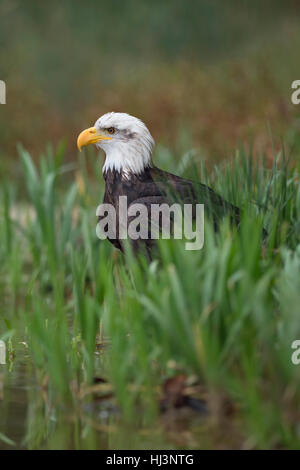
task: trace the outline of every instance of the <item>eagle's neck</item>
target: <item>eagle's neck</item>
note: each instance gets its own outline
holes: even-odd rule
[[[132,142],[120,142],[116,145],[111,145],[105,149],[106,156],[103,168],[103,175],[110,171],[121,174],[125,178],[129,178],[133,175],[139,175],[144,172],[146,168],[152,167],[152,159],[151,155],[152,151],[152,146],[135,140]]]
[[[111,188],[116,188],[116,187],[120,188],[120,185],[123,186],[123,182],[127,188],[129,183],[134,189],[134,185],[140,182],[145,182],[152,178],[151,175],[151,171],[154,167],[149,165],[143,169],[140,173],[135,173],[131,171],[120,171],[113,169],[108,169],[103,172],[103,177],[107,186]]]

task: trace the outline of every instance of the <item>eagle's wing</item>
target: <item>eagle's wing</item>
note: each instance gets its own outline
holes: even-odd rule
[[[161,170],[155,168],[151,171],[151,175],[161,193],[167,195],[167,199],[185,204],[191,204],[194,206],[197,204],[204,204],[205,215],[212,217],[216,228],[217,228],[219,220],[225,215],[229,215],[232,223],[239,225],[240,219],[240,212],[238,208],[224,199],[209,187],[201,183],[191,181]]]

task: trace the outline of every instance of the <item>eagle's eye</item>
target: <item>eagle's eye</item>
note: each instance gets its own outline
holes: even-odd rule
[[[108,129],[107,127],[107,132],[110,134],[114,134],[115,132],[115,128],[113,127],[109,127]]]

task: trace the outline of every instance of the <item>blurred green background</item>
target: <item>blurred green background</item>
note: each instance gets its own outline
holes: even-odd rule
[[[76,137],[81,129],[93,124],[98,116],[110,110],[127,112],[142,118],[150,128],[156,140],[170,146],[200,147],[204,155],[214,160],[226,157],[236,146],[239,140],[249,143],[253,141],[256,150],[268,150],[270,143],[267,130],[268,122],[278,142],[282,137],[286,143],[298,141],[299,121],[299,108],[291,103],[291,82],[300,78],[299,64],[300,36],[300,3],[296,0],[247,0],[185,0],[145,1],[140,0],[86,1],[71,0],[44,2],[33,0],[0,0],[0,78],[7,83],[7,105],[0,105],[0,152],[8,164],[17,155],[15,143],[20,142],[37,158],[49,140],[55,144],[64,137],[67,143],[67,155],[69,159],[77,158]]]
[[[294,150],[294,158],[300,155],[300,106],[291,104],[291,83],[300,77],[300,0],[170,0],[76,1],[0,0],[0,79],[7,83],[7,104],[0,107],[0,339],[7,341],[8,364],[0,370],[0,448],[9,448],[175,448],[299,448],[299,369],[291,361],[291,342],[300,337],[299,313],[300,295],[300,210],[299,161],[289,167],[283,152],[268,170],[281,142]],[[154,158],[166,169],[183,176],[197,178],[214,188],[217,193],[243,210],[241,231],[230,230],[226,220],[215,238],[211,224],[205,222],[205,250],[191,252],[163,239],[160,259],[149,265],[118,253],[108,242],[98,243],[95,232],[95,210],[104,192],[99,163],[92,148],[78,155],[76,141],[79,131],[93,124],[100,115],[111,110],[128,112],[143,119],[160,145]],[[190,400],[190,414],[183,414],[184,395],[177,381],[184,373]],[[262,151],[269,159],[266,167],[248,157],[251,143],[257,156]],[[270,235],[262,247],[262,224]],[[198,407],[203,402],[209,413],[205,419]],[[190,156],[197,156],[198,176]]]

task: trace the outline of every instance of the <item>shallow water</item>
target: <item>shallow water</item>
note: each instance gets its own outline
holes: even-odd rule
[[[47,387],[40,386],[35,378],[30,358],[19,350],[14,360],[0,367],[0,449],[93,449],[172,448],[179,445],[176,426],[171,425],[174,434],[175,442],[172,436],[168,438],[168,431],[162,426],[144,426],[142,414],[135,417],[135,425],[130,426],[128,422],[124,422],[114,400],[110,399],[91,400],[90,397],[81,401],[80,405],[63,406],[55,401]]]
[[[96,384],[97,390],[104,386],[104,394],[88,394],[75,403],[67,405],[63,405],[57,401],[46,383],[37,380],[33,366],[24,346],[20,346],[15,354],[15,358],[5,365],[0,365],[0,450],[9,449],[177,449],[211,448],[215,447],[226,448],[234,446],[231,436],[228,443],[229,432],[225,439],[221,436],[215,436],[218,442],[213,442],[212,435],[208,438],[206,417],[202,413],[189,409],[172,410],[156,417],[151,423],[151,419],[138,409],[131,424],[124,420],[113,396],[106,391],[109,384]]]

